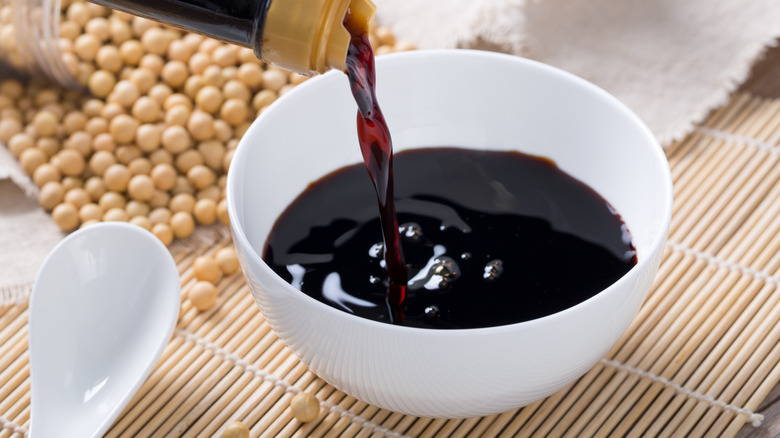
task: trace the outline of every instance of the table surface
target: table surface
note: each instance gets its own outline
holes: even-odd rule
[[[780,45],[768,50],[763,59],[754,66],[749,79],[741,88],[741,90],[755,95],[775,99],[780,98]],[[780,384],[773,390],[760,406],[759,411],[766,418],[761,426],[757,428],[747,425],[738,433],[737,438],[767,438],[780,436]]]
[[[764,401],[750,410],[748,396],[720,400],[724,395],[712,397],[698,386],[653,372],[655,364],[620,358],[621,351],[633,342],[642,347],[643,335],[652,333],[652,324],[633,327],[633,334],[578,383],[556,395],[522,409],[490,417],[459,420],[438,420],[409,417],[377,409],[344,395],[317,378],[297,361],[275,336],[256,309],[240,273],[221,279],[219,307],[203,314],[186,305],[173,338],[157,368],[106,436],[214,436],[233,420],[240,419],[252,427],[253,436],[553,436],[577,436],[668,435],[672,424],[688,436],[710,436],[715,424],[724,424],[721,435],[749,438],[780,436],[780,385],[767,392],[754,384]],[[731,161],[759,172],[763,155],[740,161],[732,146],[740,142],[766,149],[777,149],[777,144],[744,134],[742,113],[768,120],[770,130],[780,132],[780,115],[770,118],[761,114],[780,111],[780,47],[769,51],[731,102],[687,139],[667,152],[675,177],[693,188],[695,178],[699,178],[699,201],[692,189],[675,195],[678,216],[690,209],[685,219],[678,219],[673,226],[664,272],[687,287],[679,296],[696,304],[697,279],[674,273],[677,265],[701,263],[701,282],[725,272],[754,275],[756,271],[742,266],[735,270],[684,238],[687,227],[695,231],[699,221],[723,224],[695,208],[699,205],[718,205],[716,196],[708,196],[707,186],[719,184],[718,161]],[[25,436],[29,421],[29,366],[26,348],[26,305],[0,309],[0,438]],[[214,231],[210,242],[175,254],[184,286],[192,282],[191,263],[196,255],[215,251],[231,243],[224,231]],[[298,391],[311,392],[321,400],[323,409],[315,422],[302,424],[293,419],[288,408],[290,397]],[[642,324],[652,319],[654,310],[679,320],[672,305],[664,309],[663,296],[656,292],[643,309]],[[764,382],[777,382],[780,365],[774,360],[761,375]],[[692,168],[707,160],[712,160],[712,172],[691,172]],[[764,418],[759,428],[745,423],[759,414]],[[638,388],[644,388],[633,401],[626,403]],[[721,194],[728,192],[727,186],[721,187]],[[656,289],[666,290],[661,281]]]

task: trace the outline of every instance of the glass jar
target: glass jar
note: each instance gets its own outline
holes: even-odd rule
[[[30,75],[47,78],[61,85],[75,89],[80,87],[65,65],[58,43],[61,12],[61,0],[0,0],[0,63],[7,74]]]

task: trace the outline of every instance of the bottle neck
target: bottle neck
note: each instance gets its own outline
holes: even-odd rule
[[[351,37],[344,25],[344,20],[349,10],[354,19],[363,23],[366,33],[370,29],[375,13],[375,7],[371,0],[271,0],[265,13],[261,48],[259,40],[255,50],[259,57],[278,66],[307,75],[322,73],[330,69],[345,70],[347,52]]]
[[[255,44],[259,43],[263,24],[270,0],[88,0],[94,3],[167,24],[185,30],[205,35],[225,42],[255,49]]]

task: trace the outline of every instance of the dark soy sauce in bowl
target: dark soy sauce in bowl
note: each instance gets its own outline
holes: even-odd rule
[[[549,160],[514,152],[482,151],[454,148],[428,148],[395,154],[395,202],[407,278],[406,297],[397,310],[403,317],[402,325],[425,328],[460,329],[505,325],[543,317],[578,304],[612,284],[636,264],[636,255],[628,230],[616,211],[592,189],[561,171]],[[263,259],[277,274],[308,295],[335,308],[375,321],[399,323],[386,303],[389,282],[375,192],[367,182],[363,164],[341,168],[310,185],[278,219],[267,241]]]
[[[376,98],[374,56],[367,34],[367,25],[347,14],[343,23],[351,35],[346,65],[351,90],[357,105],[357,132],[365,166],[352,166],[339,170],[311,185],[278,219],[264,247],[264,260],[279,275],[306,294],[336,308],[377,321],[424,328],[457,329],[505,325],[545,316],[572,306],[592,296],[622,276],[637,262],[627,229],[615,211],[597,193],[558,170],[551,161],[518,153],[475,151],[452,148],[433,149],[404,153],[401,165],[395,169],[390,133]],[[364,181],[367,169],[373,189]]]

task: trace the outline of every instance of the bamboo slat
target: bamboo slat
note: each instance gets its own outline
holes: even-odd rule
[[[657,279],[640,313],[606,358],[580,379],[550,397],[517,410],[481,418],[450,420],[411,417],[382,410],[343,394],[314,375],[277,338],[257,308],[240,272],[218,281],[219,299],[216,307],[200,313],[186,300],[188,287],[195,282],[191,266],[197,256],[212,253],[232,243],[227,237],[174,253],[182,284],[182,309],[176,330],[155,369],[105,436],[112,437],[161,436],[218,436],[227,424],[240,420],[249,426],[253,436],[312,437],[394,437],[627,436],[736,436],[742,429],[762,420],[756,410],[780,381],[780,148],[780,100],[740,93],[688,136],[667,150],[674,183],[675,204],[669,240]],[[30,415],[30,371],[27,344],[27,308],[24,304],[0,309],[0,438],[26,436]],[[319,398],[323,409],[314,421],[302,424],[292,416],[288,406],[292,396],[305,391]]]

